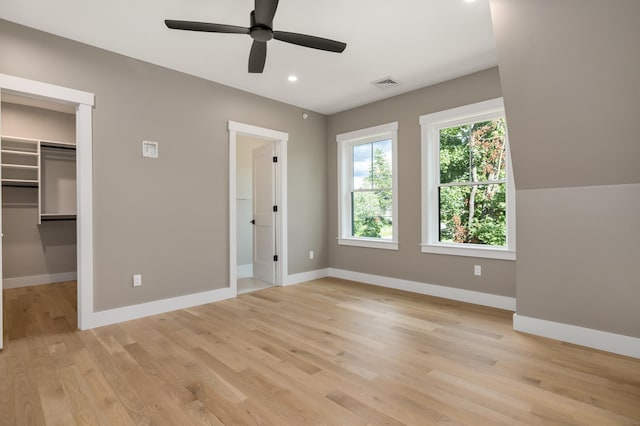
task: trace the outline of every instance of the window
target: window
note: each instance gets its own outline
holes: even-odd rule
[[[503,102],[501,98],[421,116],[420,121],[422,129],[422,252],[515,260],[515,194],[511,169],[507,131]]]
[[[338,135],[336,139],[338,144],[338,173],[339,195],[338,203],[339,215],[339,244],[398,250],[397,197],[397,179],[396,152],[398,123],[395,122],[378,126]]]

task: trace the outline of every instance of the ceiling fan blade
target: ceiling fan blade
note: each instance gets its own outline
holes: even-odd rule
[[[256,24],[260,24],[272,27],[273,20],[278,4],[278,0],[255,0],[255,20]]]
[[[266,42],[256,41],[254,39],[250,52],[248,69],[249,73],[262,73],[265,65],[266,60],[267,44]]]
[[[346,43],[336,41],[319,37],[303,34],[280,31],[274,31],[273,34],[274,39],[289,43],[311,48],[327,51],[340,53],[344,51],[346,47]]]
[[[249,28],[242,27],[238,26],[210,23],[186,21],[172,20],[165,20],[165,23],[168,28],[173,29],[207,32],[242,34],[249,34]]]

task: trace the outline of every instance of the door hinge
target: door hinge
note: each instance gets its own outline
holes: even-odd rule
[[[278,162],[278,158],[279,157],[275,156],[273,158],[273,163],[277,163]]]
[[[273,258],[274,261],[278,261],[278,255],[274,255]]]
[[[273,212],[278,212],[278,207],[279,206],[275,205],[273,207]]]

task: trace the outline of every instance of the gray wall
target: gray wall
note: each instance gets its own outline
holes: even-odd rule
[[[38,227],[38,189],[29,187],[2,187],[2,193],[3,267],[3,278],[13,278],[71,272],[76,271],[76,221],[66,221],[45,222]],[[75,116],[68,114],[3,102],[0,107],[2,118],[2,133],[6,135],[37,139],[44,139],[75,143]]]
[[[288,153],[289,245],[289,273],[298,273],[327,267],[326,164],[316,159],[326,157],[326,116],[313,113],[304,121],[298,108],[7,22],[0,20],[0,72],[95,93],[96,103],[93,114],[95,259],[94,306],[97,311],[225,287],[229,285],[228,226],[228,119],[289,133]],[[141,140],[159,141],[160,159],[141,158]],[[132,274],[143,274],[143,286],[134,289],[131,284]],[[318,254],[312,262],[306,254],[312,248]]]
[[[522,315],[632,336],[640,338],[640,316],[638,308],[640,289],[637,266],[640,256],[638,213],[640,206],[640,136],[637,123],[640,113],[640,25],[640,2],[633,0],[588,1],[580,0],[490,0],[517,187],[517,312]]]
[[[507,296],[515,296],[515,262],[487,259],[421,253],[419,245],[421,241],[420,136],[419,116],[430,113],[501,96],[500,81],[497,67],[460,78],[329,116],[328,147],[329,236],[330,266],[336,268],[483,292]],[[337,233],[337,152],[336,135],[394,121],[399,121],[398,145],[399,251],[345,246],[339,246],[336,241]],[[482,265],[482,277],[473,276],[473,267],[476,263]]]

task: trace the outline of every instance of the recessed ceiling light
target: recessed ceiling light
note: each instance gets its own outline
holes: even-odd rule
[[[472,3],[476,1],[477,0],[465,0],[466,3]]]
[[[289,75],[288,77],[288,81],[291,82],[296,82],[298,79],[298,77],[294,75]]]

